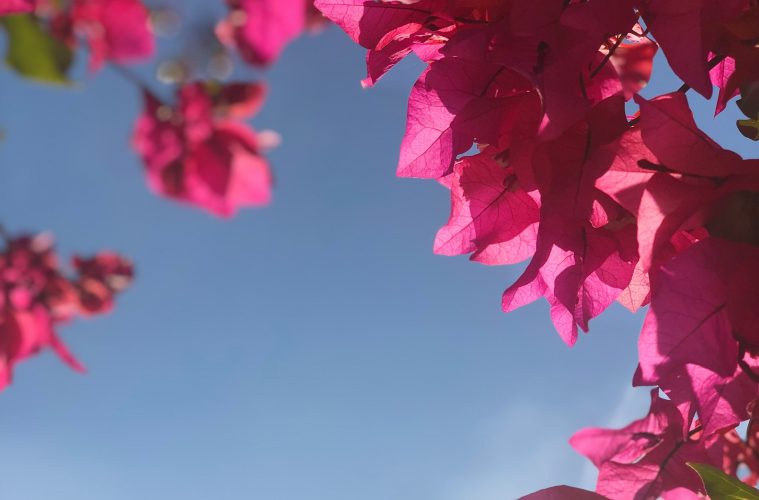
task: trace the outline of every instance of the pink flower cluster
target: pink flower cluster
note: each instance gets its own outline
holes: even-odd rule
[[[302,34],[304,30],[318,28],[325,20],[314,6],[312,0],[225,0],[230,10],[228,17],[218,24],[216,31],[218,37],[225,45],[236,48],[247,63],[259,66],[265,66],[274,62],[289,43]]]
[[[0,255],[0,391],[10,383],[15,365],[44,349],[51,349],[58,354],[63,361],[77,371],[84,371],[83,367],[68,350],[56,333],[57,327],[77,316],[88,316],[105,313],[111,310],[115,295],[125,289],[131,283],[133,272],[131,263],[117,254],[104,252],[90,258],[75,257],[72,263],[76,274],[70,278],[62,273],[49,236],[43,235],[6,238],[6,246]]]
[[[103,252],[91,258],[74,257],[72,261],[75,276],[67,277],[60,268],[51,237],[46,235],[10,237],[0,230],[5,247],[0,253],[0,391],[11,382],[15,365],[45,349],[52,349],[64,362],[77,371],[84,371],[83,367],[69,351],[57,334],[57,327],[77,316],[89,316],[108,312],[112,309],[115,295],[127,288],[132,281],[133,271],[131,263],[115,253]],[[0,15],[34,15],[34,22],[49,38],[51,44],[29,44],[25,57],[34,58],[40,56],[34,50],[52,50],[54,57],[63,57],[62,66],[67,66],[66,57],[52,45],[56,39],[74,48],[82,39],[90,50],[90,69],[95,72],[107,61],[118,63],[133,62],[151,56],[154,50],[153,37],[149,27],[149,12],[139,0],[74,0],[67,2],[48,0],[0,0]]]
[[[749,407],[759,395],[759,160],[747,160],[719,146],[696,126],[685,93],[689,87],[709,98],[714,84],[719,87],[718,112],[746,85],[759,80],[758,7],[753,0],[523,0],[417,1],[316,0],[316,6],[368,52],[366,86],[373,85],[394,65],[411,52],[428,64],[410,94],[406,134],[402,142],[398,170],[400,176],[436,179],[451,189],[452,215],[435,239],[434,252],[446,255],[471,254],[472,260],[491,265],[515,263],[532,258],[523,275],[503,293],[503,310],[509,311],[545,297],[554,325],[569,346],[592,320],[617,300],[633,311],[650,304],[639,345],[640,364],[634,384],[659,386],[670,399],[654,398],[649,416],[620,431],[582,431],[572,444],[600,468],[597,492],[615,499],[690,498],[704,493],[701,482],[686,460],[725,466],[727,434],[749,416]],[[638,94],[651,76],[653,58],[659,47],[685,85],[682,90],[647,100]],[[624,104],[633,98],[640,112],[628,118]]]
[[[87,45],[90,54],[89,65],[91,71],[98,71],[107,60],[119,64],[127,64],[142,61],[151,57],[155,50],[155,40],[149,24],[149,11],[140,0],[73,0],[65,10],[58,7],[59,3],[50,1],[41,10],[48,15],[53,15],[52,24],[54,33],[73,47],[81,40]]]
[[[260,142],[254,131],[241,121],[257,113],[264,100],[266,87],[257,83],[242,83],[222,84],[195,82],[184,85],[178,92],[177,105],[173,107],[161,102],[149,92],[144,92],[145,110],[136,125],[133,142],[135,148],[143,158],[150,187],[156,192],[172,199],[199,206],[219,216],[231,217],[239,207],[267,204],[270,200],[272,179],[268,163],[262,155]]]
[[[752,418],[749,428],[749,438],[744,442],[733,428],[709,432],[703,423],[694,427],[674,401],[660,398],[655,388],[651,393],[652,400],[649,414],[645,418],[638,420],[619,430],[595,429],[586,429],[574,435],[570,442],[575,449],[590,459],[599,470],[597,492],[608,498],[695,498],[694,492],[703,492],[703,483],[687,463],[708,463],[722,468],[729,474],[736,475],[740,465],[746,466],[749,473],[746,479],[751,485],[757,482],[759,467],[759,450],[756,446],[756,433],[759,420]]]
[[[243,122],[258,112],[265,98],[265,87],[258,83],[185,82],[176,91],[176,103],[172,105],[162,102],[131,74],[126,74],[133,83],[137,82],[144,95],[146,108],[136,124],[133,143],[144,164],[149,186],[163,196],[200,207],[222,217],[232,216],[239,207],[266,205],[271,200],[272,176],[263,151],[277,142],[273,134],[261,136]],[[118,65],[135,63],[149,58],[155,53],[155,42],[150,22],[150,13],[141,0],[0,0],[0,15],[29,13],[35,16],[34,23],[47,35],[74,50],[82,43],[88,48],[90,72],[97,72],[108,62]],[[324,19],[307,0],[290,1],[245,0],[229,2],[230,13],[217,30],[223,41],[238,48],[246,62],[263,65],[273,62],[287,43],[306,28],[320,23]],[[67,70],[71,57],[59,54],[61,66]]]

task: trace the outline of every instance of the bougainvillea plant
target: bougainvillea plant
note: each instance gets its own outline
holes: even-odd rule
[[[734,102],[744,115],[735,129],[749,140],[759,140],[759,2],[744,0],[227,0],[228,15],[214,24],[220,46],[234,48],[244,62],[263,68],[277,61],[287,44],[309,28],[331,20],[367,50],[365,86],[372,87],[399,61],[412,54],[427,64],[409,97],[406,133],[400,148],[398,176],[434,179],[451,190],[451,216],[435,237],[434,252],[445,255],[471,254],[471,259],[490,266],[530,261],[524,272],[502,295],[503,310],[510,311],[544,297],[559,336],[571,347],[593,319],[617,301],[633,311],[647,307],[633,385],[652,386],[650,414],[619,430],[587,429],[576,433],[570,444],[600,469],[595,493],[562,486],[536,492],[529,498],[622,499],[718,497],[715,483],[741,480],[754,487],[759,477],[758,413],[759,383],[759,159],[745,159],[723,148],[698,128],[688,101],[690,89],[708,99],[717,88],[716,115]],[[149,186],[162,195],[229,217],[242,206],[266,204],[270,199],[271,175],[260,138],[243,122],[261,107],[265,87],[258,83],[223,83],[185,78],[177,82],[173,102],[163,101],[130,73],[123,73],[140,87],[146,106],[136,125],[133,144],[145,165]],[[92,74],[106,63],[119,67],[150,56],[155,48],[145,7],[137,0],[74,0],[70,2],[0,0],[3,24],[10,37],[8,63],[20,73],[31,78],[65,82],[73,54],[85,43]],[[660,51],[683,84],[678,90],[646,100],[640,93],[652,76],[654,56]],[[125,264],[113,267],[97,260],[78,264],[81,273],[113,292],[109,277],[130,275]],[[51,330],[28,328],[37,348],[5,355],[14,361],[48,345],[70,360]],[[21,304],[35,304],[50,324],[58,313],[58,300],[41,293]],[[109,303],[109,294],[69,301],[67,307]],[[9,339],[23,330],[15,313],[2,334]],[[745,438],[736,428],[748,421]]]
[[[639,345],[639,366],[633,384],[655,386],[649,415],[620,430],[587,429],[572,437],[572,445],[600,468],[596,493],[612,499],[683,498],[706,494],[705,486],[689,462],[714,465],[734,475],[740,462],[753,471],[745,480],[755,484],[757,449],[736,434],[738,424],[748,419],[759,392],[759,167],[759,162],[723,149],[696,126],[686,94],[690,88],[708,98],[718,86],[717,114],[739,93],[746,120],[738,124],[749,139],[757,112],[755,90],[759,77],[759,6],[751,0],[623,0],[601,1],[538,0],[412,1],[316,0],[316,7],[368,51],[366,86],[374,85],[396,62],[413,53],[428,64],[409,96],[407,131],[401,144],[398,175],[436,179],[451,189],[451,217],[436,237],[434,251],[446,255],[471,254],[472,260],[491,265],[530,261],[522,276],[503,293],[503,309],[507,312],[544,297],[550,305],[550,315],[561,338],[571,346],[594,318],[617,300],[632,310],[649,306]],[[656,50],[661,50],[684,85],[680,90],[647,100],[638,94],[650,78]],[[542,498],[597,498],[571,488],[540,492]],[[635,116],[626,116],[626,100],[638,106]]]

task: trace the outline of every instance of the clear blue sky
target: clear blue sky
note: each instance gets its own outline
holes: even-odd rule
[[[404,127],[406,98],[420,66],[407,61],[373,90],[362,90],[363,52],[335,28],[296,42],[267,76],[272,89],[269,103],[252,124],[281,132],[285,144],[270,155],[277,177],[276,200],[269,208],[245,211],[229,222],[153,196],[146,188],[139,163],[127,144],[140,104],[138,93],[109,69],[71,91],[29,84],[4,71],[0,73],[0,123],[8,135],[0,147],[0,219],[10,230],[53,231],[64,255],[110,247],[134,258],[139,277],[111,315],[68,325],[61,333],[90,371],[87,376],[76,375],[47,353],[18,367],[14,385],[0,396],[0,497],[4,500],[483,500],[508,499],[555,483],[594,486],[586,464],[565,442],[581,426],[620,424],[646,413],[646,390],[627,390],[635,366],[637,334],[642,318],[615,306],[570,350],[552,329],[544,301],[505,316],[500,311],[500,292],[519,275],[519,267],[492,268],[431,254],[433,235],[449,216],[448,192],[435,183],[394,178],[397,150]],[[737,135],[734,106],[714,123],[705,111],[710,134],[745,155],[755,154],[755,145]],[[675,89],[677,83],[664,77],[647,94]],[[691,95],[702,112],[709,105]]]

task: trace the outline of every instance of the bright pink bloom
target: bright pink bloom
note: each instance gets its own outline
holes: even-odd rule
[[[717,112],[747,83],[759,80],[759,7],[749,0],[618,0],[600,1],[532,0],[489,1],[407,0],[401,1],[315,0],[321,11],[368,51],[366,85],[371,85],[412,51],[428,66],[412,90],[398,169],[399,176],[434,178],[451,189],[452,210],[448,224],[437,233],[435,252],[447,255],[472,253],[472,259],[490,264],[515,263],[534,249],[534,256],[521,277],[504,292],[502,306],[507,312],[544,296],[559,334],[570,346],[590,321],[617,300],[633,311],[651,303],[640,345],[640,369],[634,383],[660,385],[672,401],[655,400],[650,416],[621,431],[587,431],[574,441],[600,467],[599,492],[611,498],[689,498],[702,489],[696,474],[684,464],[688,460],[718,464],[734,450],[724,432],[748,417],[747,407],[759,394],[759,306],[759,226],[759,160],[746,160],[720,147],[697,127],[682,91],[647,100],[637,94],[650,79],[658,43],[677,74],[700,93],[710,95],[713,83],[720,88]],[[625,101],[633,98],[640,107],[639,117],[625,117]],[[539,493],[546,496],[580,494],[560,488]],[[701,422],[697,429],[691,425],[696,414]],[[466,156],[474,146],[480,154]]]
[[[642,16],[651,31],[662,48],[671,67],[680,78],[697,91],[708,98],[713,91],[709,77],[706,58],[707,50],[703,43],[701,27],[702,23],[702,10],[704,6],[704,0],[672,0],[667,2],[659,2],[655,1],[641,2]]]
[[[759,396],[759,385],[746,370],[758,371],[759,362],[746,353],[743,358],[746,368],[736,367],[734,373],[728,376],[721,375],[699,365],[690,363],[681,366],[677,369],[673,368],[667,376],[650,380],[644,379],[639,368],[634,379],[634,385],[643,386],[658,385],[679,408],[684,419],[691,419],[696,412],[699,416],[699,421],[706,435],[732,428],[748,418],[749,405]]]
[[[740,93],[739,89],[736,87],[731,90],[727,90],[731,79],[735,73],[735,61],[732,57],[727,57],[709,71],[710,79],[713,85],[719,87],[719,94],[715,111],[715,116],[723,111],[726,107],[728,101]],[[714,53],[709,58],[713,59],[717,57]]]
[[[409,101],[407,132],[402,145],[398,172],[400,176],[437,177],[447,174],[457,156],[468,150],[473,142],[493,144],[493,138],[509,143],[515,129],[530,130],[534,119],[540,124],[538,131],[544,139],[555,137],[585,115],[591,106],[623,90],[629,95],[642,86],[649,77],[655,47],[649,40],[639,37],[616,48],[620,51],[608,61],[600,47],[607,42],[608,33],[624,33],[635,25],[635,17],[631,1],[617,0],[612,4],[580,3],[563,6],[561,2],[548,2],[537,11],[520,1],[511,6],[505,2],[452,2],[426,0],[407,5],[356,0],[321,0],[316,5],[360,44],[370,49],[367,58],[369,77],[364,83],[372,84],[400,59],[412,51],[431,65],[416,84]],[[579,67],[572,80],[578,84],[567,85],[567,77]],[[524,28],[533,24],[537,27],[531,32]]]
[[[756,284],[759,280],[759,248],[710,237],[693,245],[662,266],[653,277],[651,305],[639,342],[640,368],[635,380],[638,385],[661,385],[674,401],[693,401],[707,432],[735,425],[746,417],[746,405],[758,396],[756,382],[746,370],[755,369],[757,362],[744,351],[753,349],[753,343],[759,336],[759,323],[755,322],[756,314]]]
[[[428,62],[441,56],[436,52],[453,36],[461,24],[456,19],[490,20],[503,16],[503,3],[490,1],[470,1],[448,2],[444,0],[422,0],[415,2],[380,2],[361,0],[316,0],[315,4],[324,15],[344,29],[352,39],[369,50],[367,54],[367,77],[362,83],[366,86],[374,85],[390,68],[413,51]]]
[[[511,141],[510,133],[519,121],[528,120],[531,116],[536,123],[539,116],[539,99],[530,82],[517,73],[503,67],[451,58],[433,62],[416,83],[409,99],[407,127],[401,150],[397,174],[406,177],[436,178],[449,173],[457,156],[469,150],[474,142],[490,145],[498,150],[505,149]]]
[[[682,236],[682,231],[699,231],[711,219],[715,219],[714,211],[728,200],[733,199],[734,193],[759,190],[759,160],[744,160],[736,154],[720,147],[696,126],[684,95],[680,91],[648,100],[635,96],[641,107],[640,124],[626,131],[617,144],[616,156],[611,166],[596,182],[596,186],[637,217],[638,232],[637,236],[642,270],[646,272],[664,262],[676,252],[675,238]],[[723,217],[722,220],[741,220],[741,213]]]
[[[262,155],[255,132],[249,127],[234,119],[249,117],[259,109],[264,97],[264,87],[259,84],[233,84],[220,87],[199,82],[186,85],[180,90],[177,108],[172,108],[161,103],[150,94],[145,94],[146,110],[137,123],[133,144],[144,161],[149,184],[153,190],[165,196],[201,207],[219,216],[232,216],[239,207],[264,205],[270,202],[272,179],[268,163]]]
[[[447,225],[440,229],[435,240],[434,252],[443,255],[455,255],[473,253],[472,259],[489,265],[509,264],[523,261],[534,253],[539,211],[538,202],[533,198],[537,193],[530,194],[520,187],[512,168],[485,153],[466,158],[457,163],[451,176],[451,196],[452,204],[451,215]]]
[[[640,106],[640,125],[644,143],[656,156],[660,165],[664,166],[670,171],[696,176],[711,177],[722,177],[728,175],[750,174],[759,172],[759,161],[745,161],[737,154],[722,148],[697,127],[686,96],[681,92],[674,92],[648,100],[636,95],[636,101]]]
[[[615,500],[633,500],[655,498],[688,498],[704,492],[700,477],[685,463],[690,462],[713,464],[721,467],[723,437],[718,435],[707,437],[699,430],[689,427],[689,420],[685,420],[674,403],[658,396],[658,390],[653,390],[651,407],[648,416],[619,430],[601,429],[584,429],[573,436],[569,442],[578,452],[588,457],[599,470],[596,492]]]
[[[672,69],[684,82],[709,99],[712,93],[712,84],[708,57],[718,40],[720,25],[737,17],[749,7],[749,0],[671,0],[664,2],[652,0],[636,2],[647,26],[661,47]]]
[[[588,322],[608,307],[630,284],[637,261],[634,219],[610,198],[595,188],[595,181],[610,165],[617,136],[625,130],[623,99],[619,96],[605,101],[593,110],[586,120],[579,122],[556,140],[539,145],[536,149],[532,161],[541,199],[541,215],[535,255],[524,273],[504,294],[502,303],[505,311],[510,311],[543,297],[550,303],[552,320],[562,338],[571,346],[576,341],[578,328],[588,331]]]

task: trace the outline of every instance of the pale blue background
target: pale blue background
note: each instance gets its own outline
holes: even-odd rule
[[[593,470],[565,442],[574,431],[586,425],[620,425],[645,413],[647,392],[627,390],[635,365],[636,335],[642,318],[617,307],[592,323],[592,333],[569,350],[552,329],[544,301],[506,316],[500,312],[500,293],[520,273],[517,267],[492,268],[431,254],[433,236],[448,217],[448,192],[435,183],[395,179],[394,168],[405,119],[405,101],[420,65],[407,61],[373,90],[362,90],[363,52],[335,28],[316,38],[305,38],[292,45],[267,76],[273,92],[254,126],[280,131],[286,142],[270,156],[277,175],[276,201],[270,208],[245,211],[229,222],[153,196],[146,188],[139,161],[127,147],[131,128],[140,107],[139,93],[110,69],[70,91],[25,83],[6,71],[0,73],[0,121],[8,136],[0,146],[0,219],[10,230],[53,231],[64,254],[110,248],[135,258],[137,281],[110,316],[76,322],[60,331],[91,373],[79,377],[48,353],[18,367],[14,385],[0,396],[0,499],[6,500],[477,500],[506,499],[557,483],[594,486]],[[714,123],[702,98],[690,95],[715,138],[748,156],[755,146],[734,131],[734,105]],[[679,84],[663,77],[647,94],[673,90]]]

